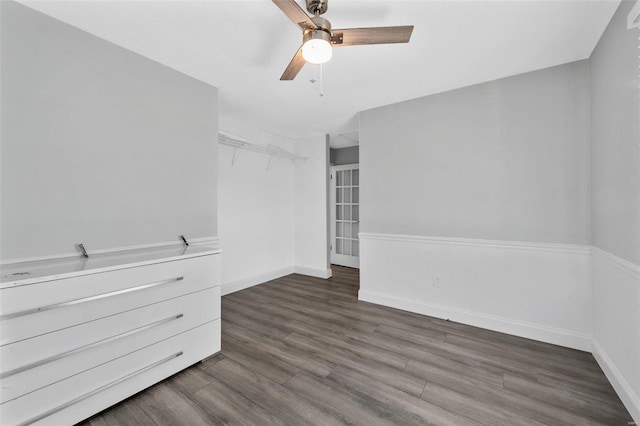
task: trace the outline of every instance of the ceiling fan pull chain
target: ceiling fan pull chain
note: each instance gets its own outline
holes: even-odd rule
[[[319,96],[322,97],[324,96],[323,89],[323,66],[324,65],[320,64],[320,91]]]

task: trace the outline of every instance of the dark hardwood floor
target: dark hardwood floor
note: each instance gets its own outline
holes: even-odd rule
[[[591,354],[358,301],[357,294],[359,279],[357,270],[333,266],[333,279],[323,280],[293,274],[222,298],[222,353],[176,375],[90,419],[85,425],[207,425],[211,424],[266,425],[331,424],[394,425],[629,425],[632,420]]]

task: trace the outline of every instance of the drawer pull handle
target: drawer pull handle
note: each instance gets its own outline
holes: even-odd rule
[[[183,351],[181,351],[131,373],[96,389],[90,392],[80,396],[59,406],[21,423],[17,426],[25,426],[30,425],[54,414],[75,404],[91,397],[99,393],[115,386],[127,380],[128,379],[138,375],[183,355]]]
[[[80,304],[115,296],[138,291],[155,287],[183,280],[185,278],[181,276],[179,277],[170,279],[137,286],[115,291],[82,298],[54,304],[42,307],[25,310],[0,316],[0,320],[5,320],[47,311],[54,309]]]
[[[67,357],[74,354],[123,338],[164,324],[181,318],[185,315],[181,313],[164,319],[147,324],[125,332],[103,339],[94,342],[41,360],[8,371],[0,374],[0,380],[14,375]]]

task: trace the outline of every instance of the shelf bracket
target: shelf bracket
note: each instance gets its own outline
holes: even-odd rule
[[[240,154],[237,148],[234,148],[233,154],[232,155],[232,159],[231,163],[232,167],[234,166],[236,161]]]
[[[89,256],[83,244],[82,243],[78,243],[80,244],[77,244],[77,247],[80,251],[82,255],[82,257],[86,259],[90,257]]]

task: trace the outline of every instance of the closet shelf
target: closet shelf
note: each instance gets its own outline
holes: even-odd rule
[[[218,142],[223,145],[229,146],[235,148],[266,155],[271,158],[274,157],[286,159],[292,161],[300,160],[302,161],[306,161],[307,157],[298,156],[275,145],[270,144],[266,146],[255,144],[249,142],[238,140],[223,134],[218,134]],[[235,162],[235,154],[232,163]]]

